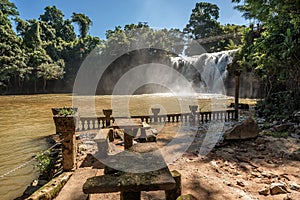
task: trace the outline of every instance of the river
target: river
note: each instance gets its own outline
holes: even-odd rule
[[[46,140],[47,136],[54,134],[55,130],[52,115],[51,108],[55,107],[72,106],[72,94],[44,94],[42,95],[34,95],[0,96],[0,139],[1,143],[0,148],[0,194],[1,200],[9,200],[21,196],[26,187],[31,183],[33,179],[37,178],[38,174],[34,166],[34,161],[23,167],[5,176],[1,176],[30,160],[38,153],[50,147]],[[116,96],[113,101],[115,103],[113,107],[114,112],[113,115],[122,115],[123,110],[115,109],[117,105],[122,105],[124,100],[128,105],[130,115],[144,115],[151,114],[150,107],[161,107],[161,113],[168,113],[189,112],[188,106],[191,102],[191,97],[175,97],[171,95],[161,94],[153,95]],[[225,108],[224,105],[234,101],[232,98],[218,95],[218,101],[212,102],[211,95],[200,95],[191,103],[198,104],[202,110],[210,110],[209,105],[218,106],[218,109]],[[103,96],[96,96],[95,101],[97,115],[102,115],[102,108],[112,108],[112,97],[108,95]],[[87,116],[89,113],[88,109],[79,110],[80,116]],[[89,97],[82,97],[83,102]]]

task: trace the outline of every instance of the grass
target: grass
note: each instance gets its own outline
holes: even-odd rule
[[[289,136],[289,132],[269,132],[265,133],[265,135],[270,136],[277,138],[287,138]]]

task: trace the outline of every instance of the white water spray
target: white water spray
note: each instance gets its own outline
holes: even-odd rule
[[[204,53],[200,55],[197,55],[189,57],[175,57],[171,58],[172,64],[174,68],[189,79],[199,93],[212,93],[225,94],[224,81],[227,75],[226,66],[232,62],[233,55],[238,50],[230,50],[226,51],[211,53]]]

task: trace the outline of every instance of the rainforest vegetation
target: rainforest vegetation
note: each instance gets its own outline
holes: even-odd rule
[[[240,40],[236,33],[244,28],[236,25],[221,25],[217,20],[219,16],[219,8],[215,5],[208,3],[198,3],[192,12],[190,21],[183,31],[176,29],[163,29],[159,30],[151,28],[146,22],[126,25],[124,27],[116,26],[114,30],[107,30],[105,39],[89,35],[89,29],[92,24],[92,19],[82,13],[73,13],[70,19],[64,18],[63,12],[54,6],[47,6],[37,19],[20,19],[17,7],[8,0],[0,0],[0,32],[1,36],[0,43],[0,90],[2,94],[18,93],[67,92],[72,92],[72,86],[78,70],[81,64],[85,58],[96,46],[102,54],[117,54],[120,47],[130,49],[140,40],[144,39],[146,48],[157,47],[179,53],[183,51],[183,46],[173,44],[183,44],[187,37],[197,39],[223,34],[232,33],[232,37],[224,40],[217,41],[207,47],[207,51],[219,51],[231,47],[235,49]],[[76,35],[75,26],[79,27],[78,35]]]
[[[37,19],[20,19],[17,6],[8,0],[0,0],[0,94],[22,94],[68,92],[72,92],[72,87],[77,72],[85,58],[96,48],[100,54],[117,54],[118,46],[130,50],[140,39],[144,39],[146,49],[153,52],[153,47],[170,50],[173,54],[184,54],[188,56],[195,54],[193,46],[186,42],[190,40],[199,41],[207,52],[213,52],[232,49],[239,49],[229,69],[230,73],[239,72],[242,76],[244,72],[251,72],[260,80],[264,88],[263,100],[258,105],[261,115],[270,115],[275,112],[275,118],[286,116],[299,107],[300,66],[300,4],[298,0],[232,0],[232,4],[247,19],[253,23],[246,27],[232,24],[219,24],[219,9],[217,5],[205,2],[196,3],[195,7],[191,12],[189,22],[181,29],[162,29],[158,30],[150,27],[147,22],[134,23],[123,26],[115,26],[115,30],[107,30],[105,39],[90,35],[89,30],[93,20],[83,13],[73,13],[70,19],[65,18],[63,12],[55,6],[47,6]],[[212,38],[206,42],[207,38]],[[75,31],[76,26],[79,30]]]

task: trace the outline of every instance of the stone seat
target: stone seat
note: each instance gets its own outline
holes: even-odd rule
[[[147,129],[145,129],[141,128],[140,133],[141,134],[138,134],[135,140],[138,142],[142,142],[140,143],[147,142],[156,142],[156,132],[158,132],[154,129],[151,129],[151,127]]]
[[[106,128],[104,129],[100,129],[99,131],[93,139],[97,144],[98,149],[98,153],[101,154],[106,155],[108,153],[109,149],[109,142],[110,142],[114,141],[113,134],[113,130],[111,129]]]
[[[101,193],[120,192],[134,192],[147,191],[166,190],[170,190],[174,189],[175,185],[175,181],[172,176],[170,172],[166,167],[162,169],[145,173],[141,173],[135,174],[137,173],[118,172],[113,174],[108,174],[100,176],[96,176],[88,179],[83,186],[83,192],[87,194]]]
[[[162,156],[158,151],[156,143],[139,143],[133,146],[127,150],[133,152],[130,156],[124,152],[120,153],[118,159],[113,159],[119,161],[115,163],[112,158],[107,161],[111,161],[110,166],[114,166],[118,168],[123,165],[127,169],[131,169],[136,166],[141,165],[145,167],[149,167],[153,169],[160,164],[162,164],[160,169],[158,169],[151,171],[146,171],[142,173],[127,172],[115,170],[114,173],[107,174],[100,176],[91,177],[84,183],[83,187],[83,191],[85,194],[106,193],[117,192],[121,192],[120,196],[122,200],[136,200],[140,199],[141,191],[154,191],[158,190],[171,191],[176,187],[176,182],[168,168]],[[146,160],[142,159],[141,155],[148,152],[152,154],[148,155]],[[127,159],[132,160],[129,163]]]

